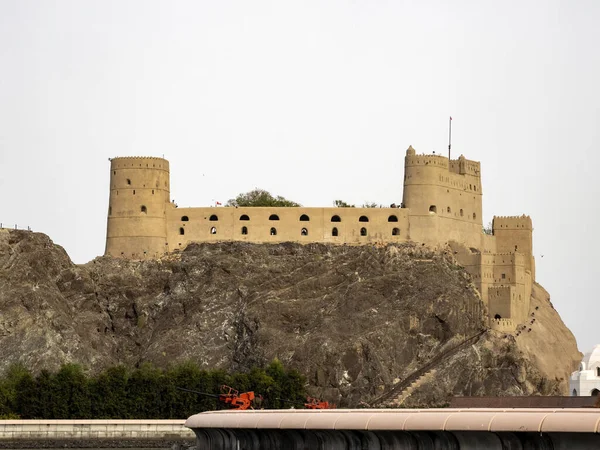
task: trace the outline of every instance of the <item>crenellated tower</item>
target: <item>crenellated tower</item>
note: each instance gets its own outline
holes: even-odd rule
[[[417,155],[411,145],[406,152],[403,199],[403,207],[410,209],[411,227],[411,239],[429,243],[437,243],[453,240],[474,247],[479,247],[481,243],[482,215],[482,192],[480,166],[479,162],[468,160],[462,155],[455,161],[440,155]]]
[[[120,157],[111,159],[110,186],[110,193],[107,226],[107,235],[105,255],[135,259],[155,258],[167,252],[167,219],[166,212],[170,205],[170,195],[169,162],[163,158],[147,157]]]

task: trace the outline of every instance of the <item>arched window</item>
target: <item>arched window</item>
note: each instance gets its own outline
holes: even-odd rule
[[[310,221],[310,219],[308,215],[304,214],[302,214],[299,219],[299,221]]]
[[[331,222],[341,222],[341,218],[337,215],[335,215],[331,217]]]
[[[369,222],[369,218],[368,217],[363,215],[364,216],[360,216],[359,221],[360,222]]]
[[[131,181],[132,180],[128,179],[126,180],[128,185],[131,185]]]
[[[360,230],[360,235],[363,236],[367,236],[367,229],[364,227],[363,226]]]
[[[209,221],[217,221],[219,220],[217,215],[214,214],[210,216]]]
[[[460,216],[463,217],[464,215],[463,209],[460,209]]]
[[[451,209],[448,205],[447,209],[447,213],[451,213]]]
[[[277,231],[275,227],[271,227],[270,231],[270,235],[273,236],[277,235]]]
[[[147,214],[147,207],[144,205],[142,205],[141,208],[141,213],[146,214]]]
[[[396,215],[390,215],[388,218],[388,222],[398,222],[398,219]]]
[[[189,221],[189,220],[188,216],[182,216],[181,219],[181,221]]]
[[[473,220],[476,220],[476,216],[477,217],[475,212],[474,214],[473,212]]]
[[[437,213],[437,207],[434,205],[430,205],[429,210],[430,213]]]
[[[600,390],[599,390],[595,388],[591,391],[591,396],[598,396],[598,395],[600,392]]]
[[[393,228],[392,233],[393,236],[397,236],[400,235],[400,229],[398,228]]]
[[[578,394],[577,395],[577,390],[575,389],[573,389],[572,394],[572,396],[577,396]]]
[[[302,236],[306,236],[308,235],[308,231],[307,228],[302,228],[301,230],[301,234]]]
[[[335,226],[332,230],[332,236],[337,237],[338,235],[338,230]]]
[[[597,376],[599,376],[600,378],[600,367],[597,367]]]
[[[247,235],[248,233],[248,228],[245,226],[243,226],[241,230],[241,234],[243,235]]]
[[[242,221],[248,221],[250,220],[248,215],[244,214],[242,215],[241,215],[239,220]]]
[[[185,229],[182,227],[180,227],[179,232],[180,235],[184,235],[185,233]]]
[[[495,314],[494,319],[499,320],[497,319],[501,319],[501,316],[499,314]]]
[[[217,231],[216,227],[211,227],[210,232],[212,234],[216,234],[217,232]]]
[[[269,216],[269,220],[276,221],[280,220],[279,219],[278,215],[274,214],[273,214]]]

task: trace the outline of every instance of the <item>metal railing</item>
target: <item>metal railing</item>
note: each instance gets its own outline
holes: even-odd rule
[[[31,227],[29,226],[25,227],[27,228],[19,227],[18,223],[13,226],[8,226],[8,224],[2,223],[0,223],[0,229],[12,229],[17,230],[32,231]]]

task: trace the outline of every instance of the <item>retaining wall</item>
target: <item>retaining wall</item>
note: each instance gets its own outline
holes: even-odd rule
[[[7,440],[33,440],[106,439],[153,439],[157,440],[164,439],[191,439],[195,437],[193,432],[184,426],[185,420],[0,420],[0,442]]]

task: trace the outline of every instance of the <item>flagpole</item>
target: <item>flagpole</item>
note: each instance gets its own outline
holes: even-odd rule
[[[450,115],[449,120],[449,140],[448,149],[448,153],[449,163],[451,159],[451,130],[452,118]]]

